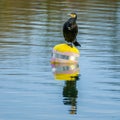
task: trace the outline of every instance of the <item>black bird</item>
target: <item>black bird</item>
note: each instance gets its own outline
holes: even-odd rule
[[[70,19],[69,17],[68,21],[65,22],[63,26],[63,35],[65,39],[66,42],[67,40],[68,45],[72,47],[74,43],[75,46],[81,46],[77,41],[76,37],[78,32],[78,27],[76,23],[77,18],[77,14],[76,13],[72,13],[68,15],[70,15]]]

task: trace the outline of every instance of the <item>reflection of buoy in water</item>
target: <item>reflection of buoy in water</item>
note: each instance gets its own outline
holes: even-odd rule
[[[72,47],[68,46],[70,45],[64,44],[60,44],[56,45],[53,49],[53,53],[51,61],[52,64],[59,63],[78,63],[78,59],[80,54],[79,50],[75,47],[74,46]]]
[[[55,79],[57,80],[61,80],[72,81],[80,79],[79,78],[79,74],[80,70],[78,64],[52,64],[52,70],[54,74]]]

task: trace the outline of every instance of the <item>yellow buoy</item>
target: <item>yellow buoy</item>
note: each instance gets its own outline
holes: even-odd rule
[[[53,49],[53,52],[51,62],[52,64],[56,63],[54,64],[59,63],[73,63],[71,64],[75,63],[78,63],[78,59],[80,55],[80,54],[79,50],[75,47],[74,46],[72,47],[68,46],[70,45],[64,44],[60,44],[56,45]]]

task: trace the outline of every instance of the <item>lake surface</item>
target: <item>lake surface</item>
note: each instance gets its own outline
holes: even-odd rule
[[[120,1],[118,0],[69,0],[29,0],[0,0],[0,120],[50,120],[48,119],[60,120],[120,120]],[[79,33],[77,38],[83,47],[79,48],[80,52],[79,66],[67,66],[67,68],[74,68],[78,69],[79,75],[74,81],[67,81],[67,79],[61,80],[56,80],[56,74],[51,70],[53,69],[50,63],[52,48],[56,45],[64,42],[62,31],[63,24],[68,18],[67,14],[73,11],[75,11],[78,15],[77,23],[79,27]],[[64,67],[62,66],[54,66],[57,67]]]

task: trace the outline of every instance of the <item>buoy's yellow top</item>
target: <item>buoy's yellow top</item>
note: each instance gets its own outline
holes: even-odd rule
[[[79,50],[75,47],[74,46],[72,47],[68,46],[70,45],[64,44],[59,44],[57,45],[52,49],[62,53],[67,52],[75,53],[76,54],[80,54]]]

